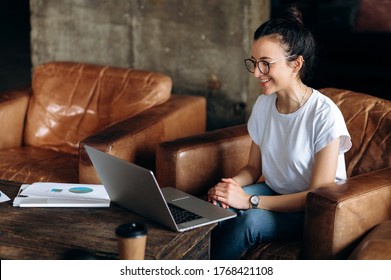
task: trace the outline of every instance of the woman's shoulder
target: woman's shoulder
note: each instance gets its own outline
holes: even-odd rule
[[[272,94],[267,95],[263,94],[260,94],[257,98],[255,102],[254,106],[259,106],[257,107],[264,106],[268,106],[274,102],[275,104],[276,98],[276,94],[274,93]]]
[[[332,100],[321,92],[319,90],[313,89],[314,101],[314,103],[319,111],[319,109],[330,110],[339,110],[339,109],[333,100]]]
[[[328,119],[333,119],[337,118],[338,119],[342,117],[342,114],[339,108],[334,102],[334,101],[327,96],[323,94],[319,91],[314,89],[314,93],[313,106],[315,117],[315,118]]]
[[[258,123],[261,120],[265,120],[265,119],[270,117],[271,111],[273,110],[276,98],[275,94],[268,95],[260,94],[262,95],[258,96],[252,108],[252,110],[249,121],[250,122]]]

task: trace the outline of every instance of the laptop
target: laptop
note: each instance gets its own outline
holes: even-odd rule
[[[160,188],[156,179],[152,171],[90,147],[84,146],[100,179],[105,187],[108,194],[111,200],[123,207],[170,229],[174,231],[182,232],[213,223],[236,217],[236,213],[215,205],[196,197],[171,187]],[[181,212],[178,218],[176,212]]]

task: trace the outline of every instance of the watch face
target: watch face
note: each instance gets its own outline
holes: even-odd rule
[[[250,203],[256,206],[258,205],[259,201],[259,197],[257,196],[252,196],[250,201],[252,202]]]

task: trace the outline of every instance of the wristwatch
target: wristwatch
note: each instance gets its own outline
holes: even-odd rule
[[[250,205],[252,209],[257,209],[260,202],[260,197],[256,195],[254,195],[250,197]]]

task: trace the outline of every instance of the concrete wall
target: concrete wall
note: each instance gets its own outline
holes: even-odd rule
[[[244,122],[259,91],[252,78],[245,69],[243,59],[249,56],[253,32],[261,23],[270,17],[270,0],[94,0],[30,0],[31,18],[31,49],[33,66],[50,61],[67,60],[137,68],[162,72],[172,77],[174,82],[174,93],[203,95],[208,98],[208,128],[213,129]]]

